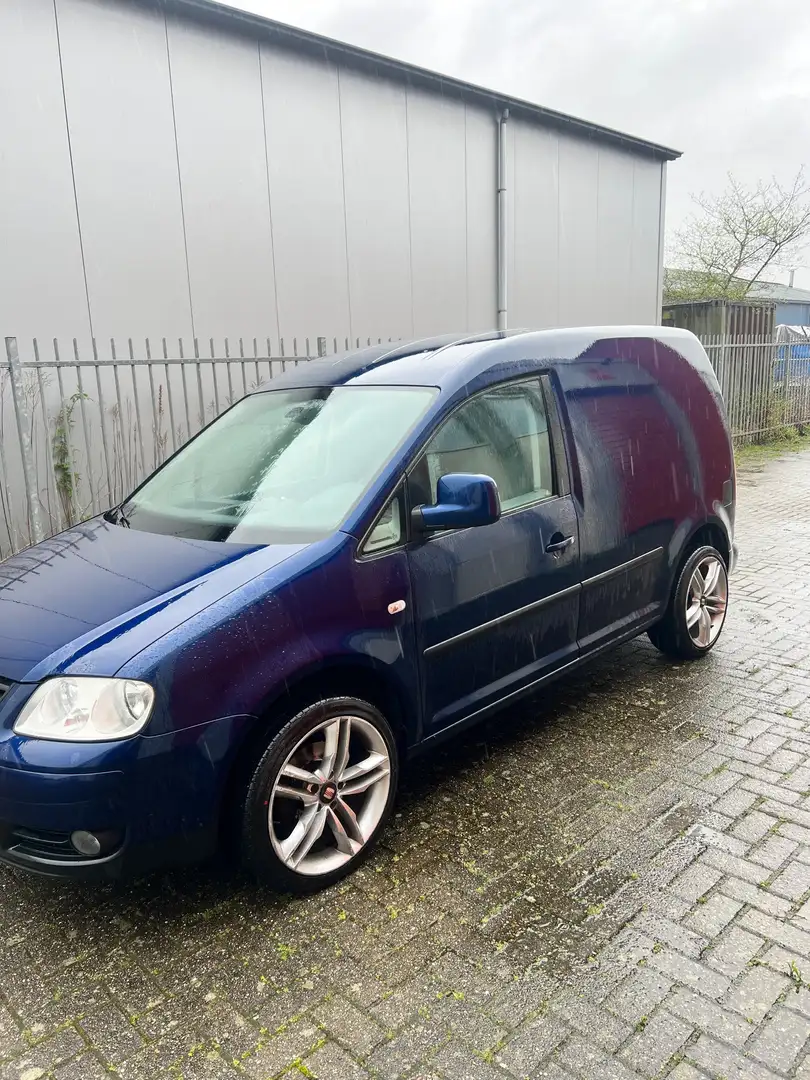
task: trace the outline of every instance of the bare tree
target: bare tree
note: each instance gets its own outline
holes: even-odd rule
[[[783,186],[775,179],[748,187],[729,174],[729,185],[722,194],[711,196],[701,194],[692,198],[698,208],[674,235],[673,252],[675,269],[668,274],[666,293],[669,300],[707,299],[712,298],[744,299],[770,265],[789,261],[810,237],[810,187],[801,168],[789,185]]]

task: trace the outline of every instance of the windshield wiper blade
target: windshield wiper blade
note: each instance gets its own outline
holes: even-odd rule
[[[122,527],[131,528],[131,523],[127,516],[124,514],[122,506],[112,507],[101,516],[108,522],[115,525],[121,525]]]

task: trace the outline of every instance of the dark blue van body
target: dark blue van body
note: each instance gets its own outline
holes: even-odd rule
[[[633,327],[532,332],[367,349],[340,359],[309,362],[260,392],[291,386],[384,385],[437,387],[428,411],[336,532],[313,542],[246,544],[189,539],[127,528],[108,516],[87,521],[0,564],[0,859],[42,873],[80,877],[116,877],[213,854],[240,763],[271,731],[283,702],[338,688],[382,704],[404,755],[458,730],[606,649],[643,632],[661,618],[685,553],[699,541],[709,542],[733,563],[734,463],[717,382],[698,340],[684,330]],[[400,492],[409,514],[419,502],[414,469],[426,440],[461,403],[495,385],[542,379],[546,398],[553,496],[511,511],[487,527],[417,535],[406,525],[400,542],[378,553],[364,554],[362,543],[394,492]],[[13,731],[21,708],[41,681],[63,673],[143,680],[155,689],[155,706],[146,729],[130,738],[81,744],[34,738]],[[96,858],[83,858],[68,841],[75,829],[115,836],[112,850]]]

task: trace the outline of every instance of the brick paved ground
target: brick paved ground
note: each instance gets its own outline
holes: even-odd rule
[[[733,582],[733,607],[721,644],[703,664],[673,666],[640,641],[536,701],[500,718],[412,770],[393,826],[374,860],[344,886],[307,900],[281,898],[205,870],[153,879],[126,890],[81,889],[0,873],[0,1079],[94,1080],[115,1072],[124,1080],[310,1077],[331,1080],[367,1078],[593,1080],[810,1077],[810,455],[802,453],[741,476],[739,537],[744,560]]]

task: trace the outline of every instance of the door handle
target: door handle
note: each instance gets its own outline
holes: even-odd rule
[[[574,544],[575,540],[573,536],[569,536],[559,540],[551,542],[545,548],[546,553],[556,554],[564,550]]]

